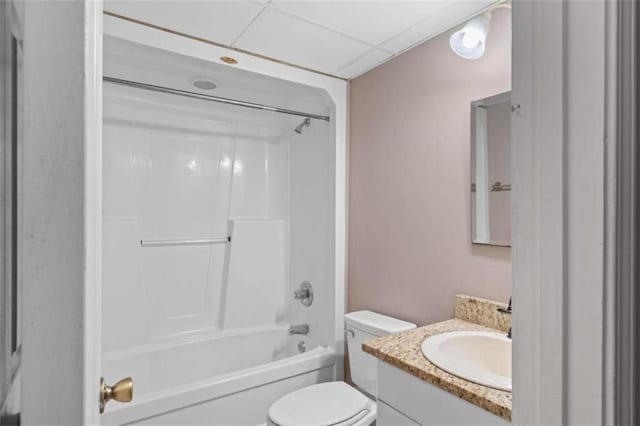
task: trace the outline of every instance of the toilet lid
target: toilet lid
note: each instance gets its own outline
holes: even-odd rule
[[[271,405],[269,412],[269,417],[271,421],[281,426],[326,426],[338,424],[355,416],[367,408],[370,401],[360,392],[343,382],[330,382],[314,385],[300,389],[284,396]]]

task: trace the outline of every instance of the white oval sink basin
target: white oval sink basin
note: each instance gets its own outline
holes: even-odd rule
[[[490,332],[458,331],[439,334],[426,338],[421,346],[422,352],[427,359],[438,367],[454,375],[475,383],[501,390],[512,391],[511,368],[511,340],[502,334]]]

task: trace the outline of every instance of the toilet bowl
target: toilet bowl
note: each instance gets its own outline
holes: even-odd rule
[[[377,367],[375,358],[361,350],[363,342],[385,335],[413,329],[417,325],[369,311],[360,311],[345,314],[346,336],[348,345],[349,361],[352,380],[357,387],[357,389],[343,382],[334,382],[322,383],[302,388],[285,395],[273,403],[269,409],[267,424],[271,426],[368,426],[375,422],[377,414],[375,398],[377,394]]]

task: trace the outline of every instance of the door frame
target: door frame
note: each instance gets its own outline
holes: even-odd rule
[[[24,7],[23,57],[24,61],[24,140],[22,172],[23,195],[22,288],[23,321],[22,325],[21,422],[25,424],[99,424],[98,404],[100,369],[100,259],[101,173],[102,1],[83,0],[63,2],[20,2]]]
[[[621,92],[620,39],[628,29],[620,24],[625,2],[593,1],[546,2],[514,1],[513,6],[513,27],[518,29],[513,35],[513,92],[514,112],[512,126],[513,222],[514,236],[513,253],[513,386],[513,418],[515,424],[612,424],[619,419],[616,410],[616,385],[620,372],[616,357],[620,355],[620,320],[629,321],[629,317],[618,311],[620,260],[626,249],[621,238],[628,229],[620,221],[620,177],[626,173],[620,161],[626,159],[624,142],[619,133]]]
[[[640,154],[637,123],[640,118],[638,74],[638,60],[640,49],[638,25],[640,10],[636,2],[620,2],[611,19],[616,21],[619,28],[618,35],[612,48],[612,62],[616,64],[615,73],[617,79],[610,89],[617,94],[611,106],[617,113],[612,130],[617,136],[617,152],[612,153],[611,162],[615,164],[617,171],[614,189],[618,197],[614,201],[617,210],[611,214],[615,219],[614,228],[616,256],[611,260],[615,266],[609,306],[611,311],[609,328],[612,335],[608,342],[611,346],[610,377],[614,387],[610,402],[612,406],[610,423],[625,425],[638,424],[639,416],[637,398],[640,393],[640,373],[637,366],[640,340],[640,333],[638,307],[640,303],[640,292],[637,288],[640,260],[640,227],[637,222],[640,209]]]

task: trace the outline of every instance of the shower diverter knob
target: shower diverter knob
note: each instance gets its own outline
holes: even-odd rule
[[[311,305],[313,301],[313,290],[311,284],[307,281],[303,281],[300,285],[298,289],[294,291],[294,298],[301,301],[302,304],[307,307]]]

